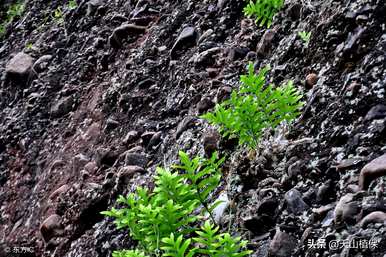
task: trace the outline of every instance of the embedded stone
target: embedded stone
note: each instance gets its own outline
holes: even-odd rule
[[[7,63],[6,68],[6,73],[10,78],[18,80],[21,79],[25,79],[30,73],[34,60],[31,56],[22,52],[20,52],[17,54]]]
[[[61,223],[61,218],[58,214],[53,214],[44,220],[40,227],[40,232],[45,242],[49,242],[52,238],[57,237],[62,235],[64,231],[63,229],[63,225]]]
[[[362,168],[359,178],[359,186],[361,190],[366,190],[368,187],[371,181],[377,178],[382,176],[386,176],[386,154],[383,155],[373,160]]]

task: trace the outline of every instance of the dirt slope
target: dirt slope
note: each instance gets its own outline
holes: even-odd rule
[[[127,1],[81,0],[73,11],[59,1],[28,0],[23,15],[8,26],[6,34],[0,45],[0,238],[4,247],[34,247],[31,256],[77,257],[109,256],[113,250],[129,247],[132,243],[125,232],[116,230],[111,221],[98,213],[111,207],[119,194],[125,194],[140,184],[148,184],[156,166],[175,163],[179,149],[202,155],[213,146],[227,156],[223,186],[234,209],[223,214],[224,227],[231,225],[233,231],[249,238],[255,256],[384,256],[386,252],[386,201],[384,187],[386,171],[386,157],[372,161],[386,152],[386,59],[386,5],[383,0],[307,1],[286,1],[285,7],[276,17],[270,29],[260,28],[242,15],[243,2],[227,0],[211,1]],[[231,141],[222,140],[210,126],[196,116],[211,108],[238,86],[239,76],[244,73],[248,61],[255,62],[257,70],[268,64],[272,67],[269,79],[277,84],[292,79],[304,95],[305,106],[299,119],[290,126],[280,128],[276,133],[268,131],[255,155]],[[309,242],[323,238],[328,243],[336,239],[375,240],[376,248],[355,249],[347,247],[310,249]],[[301,31],[313,32],[308,48],[297,35]],[[61,7],[62,17],[54,17],[53,12]]]

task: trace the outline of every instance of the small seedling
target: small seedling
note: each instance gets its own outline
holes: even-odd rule
[[[3,38],[1,37],[5,34],[6,30],[6,27],[7,23],[3,22],[5,23],[1,23],[0,26],[0,38]]]
[[[254,16],[255,18],[255,22],[261,26],[267,25],[265,26],[270,27],[274,16],[284,5],[284,0],[248,0],[249,2],[243,11],[245,16],[250,17]]]
[[[74,0],[70,0],[68,3],[68,9],[71,10],[76,9],[78,6],[76,1]]]
[[[305,46],[308,47],[310,40],[311,36],[311,32],[302,31],[298,33],[299,36],[302,40]]]
[[[64,22],[63,13],[61,7],[57,7],[59,8],[56,8],[53,14],[53,17],[58,24],[62,24]]]
[[[33,46],[34,45],[30,42],[26,44],[26,49],[31,50],[32,50]]]

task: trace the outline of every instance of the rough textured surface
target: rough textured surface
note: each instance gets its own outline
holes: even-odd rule
[[[382,0],[316,0],[309,1],[287,0],[269,30],[257,26],[242,15],[244,1],[217,0],[192,1],[79,1],[76,9],[70,10],[60,1],[31,0],[26,2],[26,12],[7,27],[5,39],[0,42],[0,206],[0,242],[13,246],[34,247],[34,256],[67,257],[111,256],[112,250],[128,248],[134,244],[125,231],[117,230],[111,220],[103,217],[99,212],[114,206],[118,195],[133,191],[137,185],[150,185],[156,167],[176,163],[179,149],[204,156],[216,150],[226,157],[223,184],[213,196],[213,201],[225,190],[231,207],[221,212],[222,227],[250,240],[253,256],[265,257],[272,253],[291,256],[383,256],[386,251],[386,228],[383,223],[368,222],[362,229],[360,221],[373,212],[385,212],[385,176],[363,177],[362,168],[386,153],[385,87],[386,81],[386,3]],[[219,137],[198,115],[230,96],[231,90],[239,86],[239,75],[245,74],[248,61],[255,62],[256,71],[267,65],[272,66],[268,80],[278,85],[290,79],[303,92],[305,105],[300,118],[289,126],[282,126],[276,131],[267,131],[258,148],[251,151],[237,145],[237,141]],[[34,74],[21,88],[16,80],[6,78],[7,63],[20,51],[37,60],[33,66]],[[379,239],[378,247],[369,249],[317,249],[309,247],[309,239],[338,239]],[[39,228],[50,215],[59,215],[65,232],[45,242]],[[312,32],[308,48],[297,34],[301,31]],[[51,15],[58,7],[62,8],[64,23],[57,22]],[[16,67],[23,73],[32,66],[29,58],[27,64]],[[285,198],[288,191],[297,192],[295,202]],[[0,12],[4,12],[6,0],[0,7]]]
[[[7,64],[5,70],[8,76],[13,77],[20,78],[24,78],[29,75],[30,72],[33,64],[33,58],[29,55],[22,52],[18,52]]]
[[[386,154],[383,155],[373,160],[362,168],[359,179],[359,185],[360,189],[364,190],[367,189],[371,181],[377,178],[382,176],[386,176]]]

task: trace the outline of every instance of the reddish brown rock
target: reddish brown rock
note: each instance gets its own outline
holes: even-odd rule
[[[386,175],[386,154],[383,155],[373,160],[362,168],[359,179],[359,186],[361,190],[366,190],[368,187],[371,181],[379,177],[384,176]]]
[[[52,193],[51,194],[49,197],[50,200],[54,200],[60,195],[66,192],[67,192],[70,187],[71,186],[69,186],[65,184],[66,185],[63,185],[57,189]]]
[[[211,157],[214,152],[218,150],[220,138],[220,136],[217,131],[212,130],[205,134],[203,138],[203,143],[204,149],[206,156]]]
[[[318,78],[317,74],[313,73],[311,73],[307,75],[306,80],[306,87],[310,89],[315,85],[316,85],[316,84],[318,80]]]
[[[52,238],[57,237],[63,235],[64,229],[63,231],[63,226],[61,223],[61,218],[58,214],[53,214],[44,220],[40,227],[40,232],[45,242],[49,242]]]

